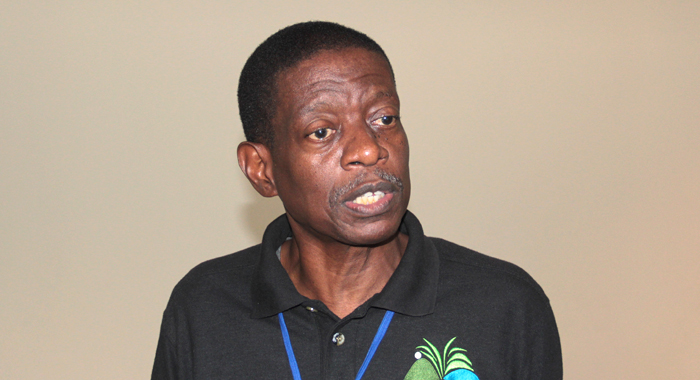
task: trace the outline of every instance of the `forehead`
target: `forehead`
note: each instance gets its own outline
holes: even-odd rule
[[[321,50],[291,67],[282,71],[280,78],[292,75],[292,76],[304,73],[309,71],[318,73],[325,71],[336,73],[350,72],[364,70],[380,71],[384,74],[386,73],[393,77],[391,68],[385,57],[379,53],[362,48],[356,47],[348,47],[339,49]]]
[[[360,91],[376,91],[396,97],[393,74],[390,65],[384,57],[378,53],[361,48],[346,48],[339,50],[323,50],[300,62],[296,65],[280,73],[277,79],[277,107],[279,111],[293,105],[289,103],[303,103],[309,101],[326,93]]]

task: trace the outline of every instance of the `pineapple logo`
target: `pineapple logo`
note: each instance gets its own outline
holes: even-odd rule
[[[427,345],[418,346],[415,356],[417,360],[411,367],[404,379],[405,380],[479,380],[472,367],[472,363],[466,355],[467,350],[457,347],[449,348],[456,338],[455,336],[446,345],[442,353],[431,343],[424,338]]]

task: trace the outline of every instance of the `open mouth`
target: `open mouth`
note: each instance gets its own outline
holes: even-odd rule
[[[370,205],[375,203],[386,195],[383,191],[376,191],[374,192],[367,192],[359,196],[351,202],[355,204],[366,205]]]
[[[366,184],[357,188],[355,191],[349,194],[344,202],[344,205],[355,212],[367,216],[369,215],[380,214],[391,208],[398,190],[391,182],[380,182],[378,183]]]
[[[370,209],[376,210],[388,205],[396,195],[401,195],[404,186],[400,178],[381,169],[375,168],[373,173],[368,172],[360,173],[354,180],[339,188],[335,189],[329,198],[329,204],[333,207],[340,205],[344,205],[354,210],[362,210],[366,211]],[[374,180],[367,177],[375,177]]]

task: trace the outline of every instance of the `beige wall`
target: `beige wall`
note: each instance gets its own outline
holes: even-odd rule
[[[151,2],[99,1],[36,2],[0,0],[0,379],[136,379],[149,377],[162,312],[173,285],[196,263],[256,244],[265,224],[282,210],[277,200],[262,200],[250,189],[236,165],[235,147],[242,138],[235,100],[236,80],[245,59],[266,36],[291,23],[311,19],[335,20],[368,33],[384,46],[394,65],[403,106],[403,120],[411,140],[414,193],[410,207],[421,219],[427,232],[521,265],[539,281],[550,297],[560,327],[567,379],[700,379],[700,106],[700,3],[695,1],[629,1],[547,2],[519,1],[455,2],[308,1],[296,6],[286,1],[155,1]]]

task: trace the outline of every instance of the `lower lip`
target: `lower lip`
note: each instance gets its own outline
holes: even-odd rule
[[[366,205],[354,203],[350,201],[345,202],[345,206],[354,211],[364,214],[376,214],[381,212],[385,210],[395,195],[392,193],[386,193],[382,198],[378,199],[376,203]]]

